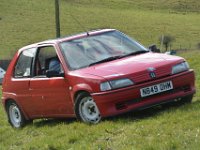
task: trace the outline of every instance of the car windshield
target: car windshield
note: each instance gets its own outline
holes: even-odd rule
[[[111,32],[107,32],[95,35],[90,35],[86,37],[69,41],[62,42],[60,45],[62,51],[70,69],[70,70],[74,70],[94,65],[108,61],[111,61],[115,59],[119,59],[123,57],[126,57],[131,55],[143,53],[148,51],[146,48],[141,45],[124,34],[118,31],[109,31]]]

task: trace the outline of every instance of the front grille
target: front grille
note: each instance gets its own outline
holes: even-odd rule
[[[154,72],[156,76],[155,78],[151,78],[150,75],[150,73],[147,69],[143,71],[133,74],[131,79],[137,84],[145,82],[151,80],[153,80],[168,76],[171,74],[171,67],[169,66],[165,66],[161,68],[157,67]]]
[[[166,91],[162,93],[160,93],[153,95],[143,98],[142,97],[131,100],[126,101],[118,103],[115,105],[116,109],[119,110],[125,109],[130,105],[132,105],[138,103],[138,102],[147,100],[148,98],[156,96],[160,94],[166,94],[164,95],[169,94],[171,94],[176,93],[181,91],[186,92],[192,91],[191,90],[191,89],[189,85],[187,85],[177,88],[167,91]]]

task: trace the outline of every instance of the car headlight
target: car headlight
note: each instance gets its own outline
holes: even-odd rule
[[[100,84],[100,88],[102,92],[103,91],[111,90],[111,86],[110,86],[109,82],[104,82]]]
[[[189,70],[189,64],[187,62],[184,62],[180,63],[172,67],[172,74],[175,74]]]
[[[125,78],[123,79],[113,80],[106,82],[101,83],[100,87],[101,91],[107,91],[108,90],[120,88],[129,86],[135,84],[129,79]]]

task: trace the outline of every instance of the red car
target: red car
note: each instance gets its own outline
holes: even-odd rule
[[[74,117],[86,123],[98,123],[103,117],[112,116],[134,110],[141,109],[177,100],[187,102],[191,102],[195,92],[194,81],[194,72],[190,69],[188,64],[184,59],[180,57],[157,53],[153,53],[126,35],[114,29],[103,29],[57,39],[45,41],[27,46],[20,49],[15,56],[9,66],[5,75],[2,88],[3,92],[2,98],[2,102],[8,116],[9,123],[15,128],[19,128],[30,122],[34,119],[41,118]]]

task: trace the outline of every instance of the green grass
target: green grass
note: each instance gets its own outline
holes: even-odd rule
[[[158,39],[162,34],[169,34],[177,38],[172,47],[173,48],[195,48],[196,44],[199,43],[200,31],[200,1],[192,0],[171,0],[167,1],[161,0],[151,0],[147,1],[143,0],[133,0],[135,1],[127,0],[104,0],[100,1],[96,0],[60,0],[61,6],[61,31],[62,35],[66,35],[83,31],[84,29],[77,24],[69,14],[72,14],[87,30],[99,28],[115,28],[120,30],[135,38],[142,43],[147,46],[153,43],[159,44]],[[53,0],[43,0],[42,2],[39,0],[1,0],[0,7],[0,37],[1,41],[0,48],[0,59],[5,58],[12,58],[13,53],[18,49],[26,45],[55,37],[54,2]]]
[[[200,93],[199,95],[200,87],[200,75],[198,74],[200,67],[198,60],[200,53],[196,50],[191,52],[183,52],[178,55],[184,56],[196,73],[196,81],[197,93],[194,98],[192,104],[185,105],[178,107],[172,107],[165,109],[158,107],[138,112],[126,114],[107,119],[96,125],[89,125],[78,122],[74,119],[56,120],[35,120],[33,124],[26,127],[20,130],[13,129],[7,122],[6,116],[1,105],[0,110],[0,149],[4,150],[13,149],[36,150],[40,149],[45,150],[86,149],[108,150],[135,149],[167,149],[171,150],[174,149],[198,149],[200,146]]]
[[[196,83],[197,91],[192,104],[179,107],[172,107],[167,109],[163,109],[159,107],[150,109],[143,111],[123,115],[107,119],[96,125],[88,125],[72,119],[60,120],[35,120],[33,124],[19,130],[12,129],[7,122],[6,114],[0,105],[0,150],[17,149],[32,150],[36,150],[40,149],[44,150],[81,149],[115,150],[144,149],[167,149],[171,150],[176,149],[199,149],[200,145],[200,75],[200,66],[199,61],[200,55],[199,51],[189,51],[178,54],[187,59],[191,67],[196,71]],[[170,34],[176,37],[176,41],[171,48],[179,48],[180,44],[184,48],[192,48],[199,42],[200,32],[200,1],[194,0],[151,0],[147,1],[143,0],[104,0],[100,1],[96,0],[61,0],[61,28],[62,35],[65,35],[84,31],[72,18],[69,14],[71,14],[88,29],[109,27],[118,29],[128,34],[147,46],[154,42],[158,44],[158,37],[162,34]],[[14,52],[19,48],[25,45],[55,37],[54,23],[54,0],[1,0],[0,7],[0,58],[11,58]]]

